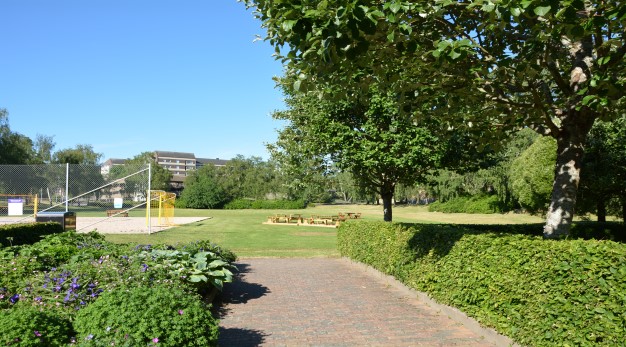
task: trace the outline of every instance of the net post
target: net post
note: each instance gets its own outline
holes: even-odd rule
[[[148,234],[151,235],[151,218],[150,214],[151,204],[151,165],[152,164],[148,163],[148,182],[147,201],[146,199],[147,204],[147,208],[148,228]]]
[[[69,200],[69,163],[66,163],[66,172],[65,199],[65,212],[68,212]]]

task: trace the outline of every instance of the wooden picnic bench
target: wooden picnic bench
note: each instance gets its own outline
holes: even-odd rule
[[[296,223],[300,223],[302,222],[302,218],[301,214],[290,214],[288,222],[290,223],[294,222]]]
[[[318,224],[329,225],[333,225],[337,224],[338,216],[325,216],[313,215],[308,220],[309,224]]]
[[[107,215],[107,217],[118,216],[124,217],[128,217],[128,212],[123,210],[117,210],[113,209],[115,210],[108,210],[106,211]]]
[[[277,214],[273,216],[268,216],[268,222],[275,223],[288,223],[290,219],[286,214]]]
[[[348,212],[345,214],[349,217],[347,218],[353,219],[357,219],[361,217],[361,213]]]

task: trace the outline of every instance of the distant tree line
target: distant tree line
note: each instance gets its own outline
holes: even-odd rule
[[[456,212],[498,212],[521,211],[542,215],[547,212],[554,175],[556,144],[554,139],[540,136],[527,128],[510,135],[499,148],[487,148],[480,152],[473,152],[462,137],[439,139],[426,128],[418,128],[399,123],[407,119],[395,114],[394,99],[373,88],[369,103],[326,103],[293,95],[287,98],[288,109],[274,113],[275,118],[287,121],[276,142],[268,145],[270,160],[239,155],[222,167],[206,165],[188,175],[178,203],[183,208],[220,208],[237,199],[257,200],[276,199],[322,203],[336,202],[381,204],[390,210],[386,204],[424,204],[436,201],[432,209]],[[626,115],[609,122],[595,123],[587,139],[579,192],[577,214],[593,213],[602,222],[609,216],[625,217],[626,213]],[[55,151],[53,137],[38,134],[36,141],[10,130],[7,111],[0,108],[0,164],[33,164],[52,163],[97,164],[102,156],[88,144]],[[151,164],[152,168],[151,189],[169,190],[170,172],[156,164],[151,152],[144,152],[127,161],[128,167]],[[129,194],[148,189],[131,179],[125,181],[123,191]],[[123,177],[131,173],[124,166],[114,167],[109,174],[111,179]]]

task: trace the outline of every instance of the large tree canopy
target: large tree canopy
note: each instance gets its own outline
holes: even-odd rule
[[[344,85],[349,93],[372,83],[389,84],[405,95],[407,104],[425,105],[421,108],[447,121],[453,127],[470,129],[472,124],[489,123],[483,129],[498,132],[522,126],[531,127],[541,134],[554,137],[558,143],[555,176],[544,233],[547,238],[568,234],[574,211],[586,136],[596,120],[613,118],[623,111],[626,68],[624,61],[626,8],[620,1],[597,2],[578,0],[551,1],[519,0],[500,2],[490,0],[464,1],[441,0],[437,1],[314,0],[244,0],[247,5],[256,9],[256,14],[267,30],[267,37],[287,66],[287,73],[297,77],[294,88],[304,88],[309,85]],[[471,112],[457,112],[456,107],[471,105]]]
[[[373,86],[366,100],[356,101],[331,102],[320,100],[312,93],[299,93],[287,98],[288,110],[275,113],[273,117],[290,122],[287,127],[279,133],[279,143],[288,145],[285,150],[296,148],[299,152],[292,155],[300,156],[302,150],[314,157],[322,158],[326,156],[342,170],[349,172],[368,189],[377,192],[383,200],[384,220],[392,221],[392,202],[397,184],[411,185],[424,179],[426,173],[438,166],[441,146],[438,138],[425,128],[416,126],[413,120],[399,113],[396,95],[391,92],[382,92]],[[293,146],[292,142],[297,142],[298,146]]]
[[[0,164],[29,164],[34,158],[33,145],[32,140],[25,136],[11,131],[8,120],[8,113],[6,109],[0,109]]]

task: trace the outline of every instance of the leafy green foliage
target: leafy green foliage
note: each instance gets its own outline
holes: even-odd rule
[[[70,321],[45,311],[41,311],[38,307],[17,304],[15,308],[8,310],[0,310],[0,345],[5,346],[27,347],[34,346],[48,346],[52,347],[67,346],[70,342],[70,335],[72,332],[72,327]]]
[[[185,188],[179,199],[176,202],[177,206],[184,208],[208,209],[213,208],[221,208],[229,199],[227,191],[219,184],[217,171],[218,169],[211,165],[207,165],[194,172],[185,179]]]
[[[103,155],[99,153],[94,152],[92,145],[80,144],[73,148],[69,148],[57,151],[52,157],[52,162],[59,164],[82,164],[93,165],[98,164]]]
[[[587,140],[586,151],[581,172],[581,180],[578,199],[579,203],[577,211],[595,213],[600,221],[606,221],[606,215],[620,215],[624,220],[626,207],[626,114],[610,123],[596,123],[592,129]]]
[[[261,200],[267,198],[268,195],[275,195],[279,189],[277,178],[278,172],[273,161],[264,161],[259,157],[252,157],[246,158],[240,155],[230,160],[224,167],[220,167],[218,171],[219,183],[228,194],[230,199],[239,199],[244,198]]]
[[[472,146],[490,144],[501,139],[503,133],[528,126],[541,134],[557,138],[559,147],[552,194],[546,216],[546,238],[567,234],[574,214],[579,173],[584,152],[584,140],[595,120],[615,119],[624,109],[626,76],[623,4],[619,1],[596,3],[577,1],[540,2],[525,0],[502,1],[482,0],[469,3],[454,1],[419,2],[408,0],[385,2],[370,0],[348,0],[313,2],[295,1],[242,0],[248,7],[252,7],[267,33],[266,38],[274,47],[290,78],[281,82],[298,91],[314,90],[323,99],[358,100],[372,84],[398,95],[399,108],[412,115],[419,124],[430,117],[438,119],[449,128],[470,132],[476,141]]]
[[[79,311],[73,324],[78,334],[77,338],[84,346],[100,346],[104,345],[131,346],[154,344],[160,346],[217,346],[218,324],[216,319],[212,317],[208,309],[198,298],[179,290],[157,285],[153,287],[121,287],[106,293],[96,302]]]
[[[41,237],[48,235],[64,232],[62,227],[59,223],[48,222],[44,223],[32,223],[18,224],[0,225],[0,245],[3,246],[33,244],[41,240]]]
[[[556,141],[548,137],[539,137],[527,150],[522,153],[520,157],[514,160],[510,169],[511,184],[513,194],[521,206],[532,213],[544,212],[547,210],[554,179],[554,165],[556,158]]]
[[[26,164],[32,161],[36,160],[32,140],[25,136],[15,132],[11,131],[8,119],[8,113],[6,109],[0,107],[0,164]]]
[[[489,196],[476,195],[471,197],[459,197],[451,199],[445,202],[435,202],[428,205],[429,212],[460,213],[470,213],[487,214],[503,212],[503,209],[497,196],[493,195]]]
[[[617,242],[626,243],[626,228],[623,223],[615,222],[600,222],[578,221],[573,224],[571,228],[570,239],[581,239],[588,240],[592,239],[599,240],[609,240]],[[497,232],[512,234],[519,234],[533,236],[542,236],[542,224],[508,224],[506,225],[497,225]],[[483,232],[489,232],[494,230],[494,225],[490,224],[480,225],[463,224],[463,227]]]
[[[296,94],[287,99],[288,110],[274,113],[274,118],[288,121],[287,127],[280,131],[278,145],[288,157],[299,158],[303,152],[320,161],[321,166],[330,161],[342,171],[351,173],[355,180],[366,189],[378,193],[383,200],[385,220],[392,220],[391,203],[397,183],[409,185],[424,179],[426,172],[439,164],[441,142],[427,127],[415,125],[413,120],[400,112],[398,108],[397,97],[393,92],[381,91],[373,85],[364,100],[331,102],[327,100],[320,100],[313,93],[305,94]],[[286,93],[291,94],[292,90],[286,89]]]
[[[288,200],[253,200],[239,199],[230,202],[224,206],[225,209],[305,209],[307,205],[305,201],[301,200],[292,201]]]
[[[623,294],[626,290],[626,245],[609,241],[579,240],[545,241],[539,237],[498,233],[499,226],[484,227],[483,232],[458,226],[385,224],[381,223],[346,223],[338,228],[338,246],[341,254],[372,266],[381,271],[394,276],[415,289],[426,292],[439,302],[457,307],[487,326],[491,326],[522,344],[536,346],[577,345],[613,346],[622,344],[626,331],[626,325],[623,314],[624,298]]]
[[[184,294],[186,302],[195,300],[200,305],[199,295],[210,297],[211,292],[222,288],[223,283],[232,280],[232,262],[237,259],[235,254],[208,241],[199,241],[174,247],[166,245],[118,245],[105,241],[102,235],[96,233],[80,234],[72,231],[48,236],[43,240],[32,245],[16,246],[0,249],[0,310],[11,313],[23,306],[32,306],[49,316],[72,321],[79,312],[100,301],[101,295],[115,291],[120,288],[159,287],[161,291],[170,291]],[[212,325],[211,336],[215,337],[217,327]],[[130,339],[125,345],[134,346],[136,341]],[[92,340],[79,342],[91,344]],[[204,315],[211,315],[203,308]],[[205,319],[202,324],[208,324]]]
[[[206,291],[212,288],[216,288],[221,291],[225,282],[231,282],[233,266],[223,259],[217,254],[210,251],[198,250],[193,253],[186,251],[152,249],[148,251],[142,251],[137,254],[132,256],[133,260],[140,262],[145,265],[145,269],[164,270],[173,278],[177,278],[194,285],[201,291]]]

